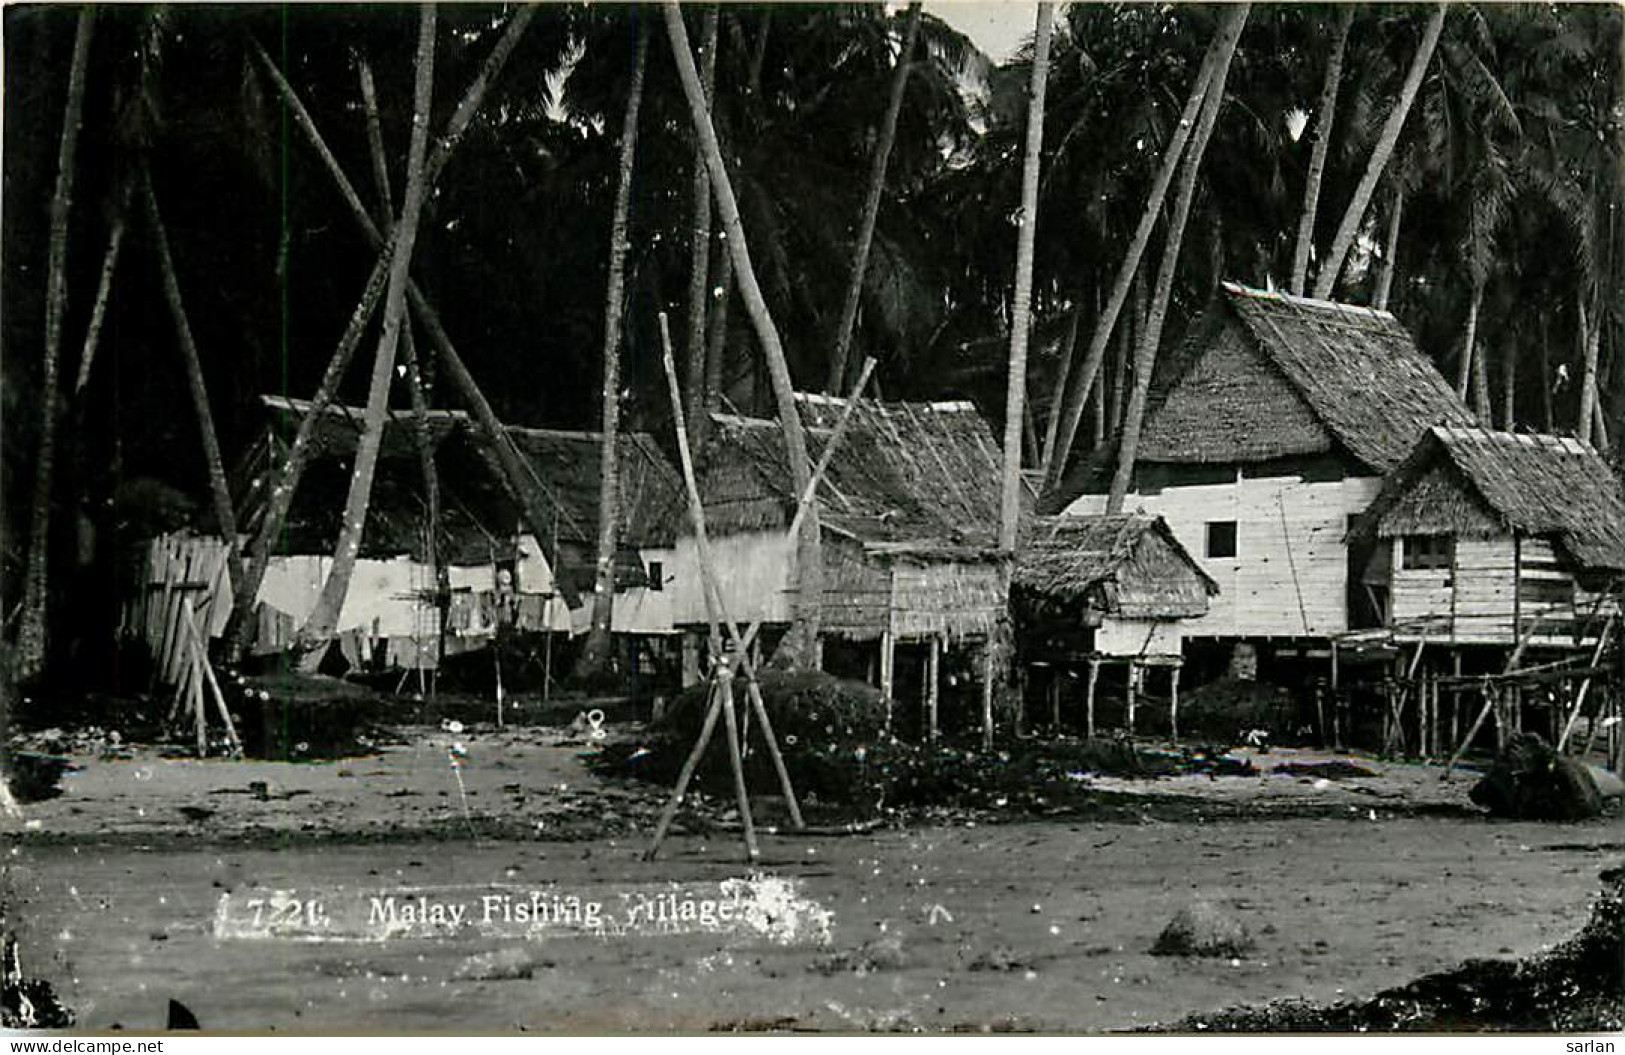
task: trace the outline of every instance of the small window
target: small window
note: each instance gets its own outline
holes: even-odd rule
[[[648,568],[649,589],[655,591],[663,590],[664,581],[663,562],[659,561],[649,561]]]
[[[1453,563],[1454,548],[1452,535],[1408,535],[1403,538],[1403,568],[1408,570],[1421,569],[1449,569]]]
[[[1237,554],[1237,523],[1233,521],[1213,521],[1206,524],[1206,557],[1211,558],[1234,558]]]

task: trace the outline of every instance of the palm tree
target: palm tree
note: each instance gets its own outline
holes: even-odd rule
[[[390,261],[382,330],[374,363],[361,436],[357,443],[355,461],[332,565],[316,605],[299,633],[299,647],[312,650],[312,658],[319,661],[320,651],[314,647],[329,640],[336,629],[358,557],[370,504],[372,486],[387,416],[390,383],[404,314],[412,251],[426,195],[425,170],[433,79],[436,19],[436,6],[430,2],[421,8],[415,70],[414,107],[408,154],[407,180],[400,217],[395,226],[395,249]]]
[[[1315,127],[1301,213],[1297,233],[1289,288],[1292,293],[1302,295],[1306,286],[1321,184],[1331,141],[1331,132],[1335,122],[1339,86],[1347,43],[1356,10],[1351,4],[1340,9],[1333,33],[1320,102],[1314,119]]]
[[[1038,220],[1038,191],[1044,128],[1044,106],[1054,5],[1046,0],[1037,5],[1035,40],[1027,124],[1027,146],[1023,169],[1023,183],[1007,383],[1000,532],[1000,548],[1008,553],[1015,549],[1019,524],[1022,455],[1021,434],[1026,385],[1026,373],[1033,274],[1033,256]]]
[[[1317,275],[1313,296],[1322,299],[1331,298],[1347,257],[1362,224],[1371,198],[1395,147],[1443,29],[1447,5],[1442,3],[1436,6],[1424,29],[1422,39],[1415,53],[1395,103],[1370,154],[1363,172]]]
[[[95,7],[85,6],[78,18],[59,145],[56,183],[50,206],[50,237],[47,260],[45,335],[41,377],[40,428],[26,569],[14,675],[20,683],[36,678],[44,668],[48,633],[48,545],[58,404],[58,376],[63,322],[67,301],[67,273],[68,227],[73,199],[76,154],[82,119],[87,65],[96,16]]]
[[[839,395],[845,387],[851,340],[856,321],[882,196],[885,186],[886,171],[895,140],[898,117],[902,107],[920,26],[922,6],[920,0],[915,0],[909,5],[901,50],[897,58],[887,108],[882,119],[873,156],[868,188],[857,230],[850,275],[833,343],[825,391]]]
[[[620,367],[625,269],[632,181],[649,34],[647,21],[636,14],[638,22],[632,77],[628,89],[620,139],[618,180],[610,238],[608,287],[606,292],[600,469],[600,499],[596,571],[591,627],[577,670],[583,675],[603,670],[609,661],[614,603],[614,566],[619,526],[618,485],[618,447],[620,404]]]
[[[710,284],[710,242],[712,235],[711,191],[703,151],[697,141],[693,149],[691,199],[692,205],[687,322],[685,420],[688,427],[690,448],[698,452],[702,449],[705,432],[707,365],[707,303]],[[713,105],[719,40],[720,14],[716,2],[707,6],[702,22],[701,53],[701,75],[708,107]]]
[[[705,99],[677,0],[663,0],[663,9],[672,51],[696,132],[704,148],[717,209],[725,230],[739,289],[766,359],[784,435],[794,494],[804,494],[811,480],[811,467],[804,432],[783,347],[757,280],[732,185]],[[798,588],[794,626],[786,643],[790,651],[785,657],[793,666],[813,662],[817,652],[823,585],[817,506],[811,505],[797,547]]]
[[[1217,39],[1221,52],[1202,106],[1198,126],[1181,165],[1180,184],[1169,221],[1165,245],[1145,332],[1141,335],[1134,362],[1134,384],[1126,413],[1117,463],[1111,483],[1106,512],[1114,514],[1121,511],[1132,476],[1161,332],[1169,307],[1175,270],[1205,150],[1224,99],[1224,89],[1230,65],[1251,6],[1242,2],[1226,9]]]

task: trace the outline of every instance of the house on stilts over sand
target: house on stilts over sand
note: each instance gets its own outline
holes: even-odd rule
[[[933,735],[943,724],[973,728],[986,701],[991,666],[1008,640],[1008,564],[997,548],[1000,507],[1000,451],[986,422],[969,402],[882,402],[864,399],[855,407],[815,495],[823,563],[822,666],[833,674],[870,680],[889,700],[921,700],[920,708],[898,707],[893,727],[903,735]],[[699,484],[723,605],[740,625],[762,620],[766,648],[792,623],[797,576],[795,541],[787,535],[797,504],[781,428],[774,420],[715,414]],[[674,621],[684,633],[684,681],[698,679],[707,618],[691,525],[677,539],[677,563],[697,573],[680,577],[673,592]],[[812,459],[822,456],[848,400],[817,395],[797,394]]]
[[[558,638],[545,649],[547,664],[568,662],[570,640],[588,629],[597,545],[600,434],[507,426],[506,430],[554,524],[548,538],[538,539],[527,527],[483,434],[462,411],[432,410],[426,418],[439,485],[437,517],[433,517],[421,469],[416,425],[411,412],[393,411],[386,425],[356,571],[339,618],[327,669],[436,669],[444,657],[490,645],[500,627]],[[244,532],[256,533],[295,432],[306,417],[317,412],[313,451],[257,597],[252,655],[285,651],[314,607],[329,570],[364,413],[335,403],[319,411],[307,401],[265,395],[266,429],[239,462],[232,479]],[[683,503],[681,480],[648,435],[620,436],[621,528],[615,566],[614,630],[629,653],[667,648],[672,631],[671,609],[665,589]],[[210,634],[222,634],[231,605],[222,544],[214,539],[172,534],[149,542],[125,616],[126,632],[145,636],[158,654],[165,652],[163,608],[182,581],[204,582]]]
[[[1036,716],[1058,732],[1066,728],[1066,714],[1075,714],[1074,698],[1082,695],[1081,731],[1092,738],[1097,733],[1097,702],[1107,702],[1118,726],[1136,730],[1136,709],[1149,672],[1166,671],[1167,730],[1177,735],[1180,673],[1183,665],[1183,633],[1190,621],[1206,614],[1219,587],[1183,547],[1164,519],[1136,514],[1037,517],[1029,524],[1014,568],[1011,601],[1016,631],[1018,676],[1023,679],[1023,693],[1048,703]],[[1101,680],[1102,668],[1118,690],[1103,700]]]

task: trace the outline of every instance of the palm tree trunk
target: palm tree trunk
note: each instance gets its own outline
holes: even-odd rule
[[[693,219],[690,236],[690,281],[688,293],[686,360],[686,396],[685,416],[691,450],[699,453],[706,430],[704,426],[707,305],[710,275],[710,243],[712,228],[711,191],[702,149],[697,142],[694,149],[691,196]],[[720,14],[716,2],[707,7],[702,21],[701,58],[701,76],[708,108],[714,100],[715,74],[718,54]]]
[[[1364,218],[1370,200],[1397,143],[1404,124],[1418,91],[1442,31],[1447,5],[1441,2],[1435,8],[1424,30],[1422,40],[1414,56],[1393,109],[1389,114],[1317,276],[1314,296],[1321,299],[1330,299]]]
[[[754,272],[737,203],[693,59],[679,4],[674,0],[664,0],[662,5],[673,54],[696,132],[704,147],[716,206],[725,230],[738,285],[764,354],[777,405],[795,494],[804,494],[812,476],[806,440],[783,347]],[[795,623],[785,642],[790,647],[786,657],[793,666],[813,661],[817,653],[823,589],[820,536],[816,503],[811,503],[797,547],[797,595]]]
[[[1131,481],[1162,329],[1167,314],[1184,231],[1195,194],[1201,163],[1224,99],[1224,89],[1232,58],[1249,14],[1250,4],[1242,3],[1226,9],[1218,35],[1222,53],[1204,101],[1196,130],[1182,164],[1179,185],[1168,226],[1167,236],[1145,332],[1140,336],[1134,363],[1134,385],[1124,420],[1122,440],[1107,502],[1107,513],[1120,513]]]
[[[1069,316],[1067,328],[1059,354],[1059,366],[1052,389],[1045,429],[1039,458],[1041,475],[1046,475],[1051,456],[1054,449],[1068,391],[1067,381],[1074,367],[1077,348],[1077,341],[1083,310],[1083,302],[1080,294],[1075,300]]]
[[[198,424],[208,473],[213,510],[220,534],[228,549],[227,572],[234,589],[239,585],[240,577],[237,520],[230,494],[198,351],[183,301],[166,228],[163,222],[149,170],[144,168],[140,175],[140,191],[153,238],[165,297],[174,324]]]
[[[590,629],[577,669],[581,675],[605,670],[610,656],[615,586],[614,567],[619,532],[618,475],[620,376],[625,260],[629,246],[628,225],[640,106],[642,99],[649,37],[648,20],[639,17],[635,53],[619,144],[619,166],[610,240],[603,357],[602,430],[600,457],[600,497],[595,585]]]
[[[36,457],[28,552],[14,674],[18,682],[31,681],[44,670],[48,638],[48,551],[57,415],[61,337],[67,302],[66,263],[77,146],[82,120],[85,81],[96,10],[88,5],[79,12],[59,145],[58,168],[51,204],[46,283],[45,334],[40,387],[40,434]]]
[[[1096,321],[1089,346],[1081,368],[1075,372],[1071,382],[1074,393],[1066,400],[1067,412],[1060,429],[1054,453],[1050,459],[1044,489],[1052,491],[1066,470],[1085,402],[1082,397],[1092,385],[1160,214],[1168,191],[1197,119],[1198,112],[1216,68],[1222,34],[1216,34],[1203,59],[1148,195],[1146,203],[1128,250],[1116,273],[1105,310]]]
[[[1466,403],[1469,397],[1475,355],[1477,326],[1481,306],[1483,289],[1483,285],[1475,282],[1470,298],[1456,380],[1456,391],[1459,399]]]
[[[1486,427],[1493,427],[1494,423],[1491,401],[1491,394],[1488,363],[1489,353],[1488,347],[1475,347],[1473,354],[1473,369],[1472,392],[1474,413]],[[1482,293],[1475,293],[1475,300],[1482,300]]]
[[[1501,427],[1507,431],[1514,431],[1517,381],[1518,352],[1516,339],[1504,342],[1503,362]]]
[[[311,648],[330,639],[336,630],[358,557],[369,509],[373,482],[387,418],[389,391],[406,303],[406,288],[419,220],[425,198],[425,164],[432,93],[436,19],[435,4],[422,6],[416,56],[413,121],[409,145],[406,186],[401,214],[396,224],[397,245],[390,264],[381,334],[370,381],[362,433],[358,440],[353,471],[331,569],[315,606],[299,634],[299,648]]]
[[[1388,310],[1392,284],[1397,267],[1397,257],[1405,199],[1404,188],[1397,178],[1394,183],[1384,245],[1384,252],[1378,268],[1372,306],[1381,311]]]
[[[825,388],[826,392],[838,395],[847,387],[846,375],[850,356],[850,347],[859,307],[890,155],[895,141],[896,127],[904,98],[921,19],[922,2],[915,0],[909,6],[903,44],[893,72],[887,109],[883,117],[873,157],[867,193],[857,231],[851,269],[833,346]]]
[[[1539,364],[1542,393],[1542,431],[1548,434],[1554,433],[1556,423],[1553,390],[1554,380],[1551,367],[1547,316],[1543,312],[1540,318]]]
[[[716,281],[717,299],[710,312],[706,340],[704,394],[704,420],[700,433],[702,441],[709,435],[710,416],[721,409],[721,400],[726,381],[730,308],[735,288],[732,255],[725,250],[717,254]]]
[[[1319,104],[1297,235],[1289,291],[1301,296],[1306,288],[1321,186],[1335,120],[1338,92],[1347,41],[1351,30],[1355,9],[1352,5],[1345,5],[1340,11],[1334,32]]]
[[[1576,435],[1581,440],[1588,443],[1592,441],[1597,399],[1597,375],[1600,328],[1600,319],[1591,320],[1586,307],[1586,293],[1583,289],[1576,296],[1579,346],[1581,354],[1582,372],[1577,419]]]
[[[1026,385],[1026,361],[1030,333],[1034,251],[1038,216],[1038,191],[1043,143],[1045,99],[1054,5],[1048,0],[1040,0],[1037,6],[1034,55],[1032,63],[1015,280],[1006,400],[999,549],[1013,554],[1019,531],[1022,453],[1021,434]]]
[[[401,346],[405,361],[409,393],[413,411],[414,431],[425,495],[427,554],[439,600],[443,576],[440,548],[440,490],[428,417],[428,404],[410,319],[405,319],[401,329]],[[384,232],[393,233],[394,204],[372,70],[365,57],[358,59],[358,72],[366,119],[368,141],[379,208],[379,221]]]
[[[98,347],[112,285],[121,251],[126,226],[122,207],[114,218],[99,274],[97,290],[81,353],[74,389],[75,397],[80,395],[88,383],[92,365]]]

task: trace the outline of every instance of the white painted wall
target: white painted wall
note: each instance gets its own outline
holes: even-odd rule
[[[1172,486],[1152,495],[1129,494],[1123,512],[1163,516],[1181,543],[1221,588],[1205,615],[1183,621],[1183,637],[1278,636],[1323,636],[1348,630],[1346,533],[1348,517],[1367,509],[1380,488],[1381,478],[1363,477],[1313,483],[1294,476],[1236,480],[1224,484]],[[1226,520],[1237,521],[1237,557],[1217,559],[1206,557],[1206,523]],[[1106,495],[1083,495],[1066,508],[1069,516],[1104,513]]]
[[[710,548],[720,582],[720,590],[728,616],[742,625],[759,619],[765,622],[788,622],[791,617],[791,590],[795,566],[794,542],[781,530],[742,533],[710,538]],[[680,536],[668,574],[676,579],[667,585],[669,620],[683,624],[704,624],[707,620],[697,546],[693,535]]]
[[[1181,655],[1187,625],[1195,620],[1156,621],[1141,619],[1122,619],[1106,616],[1096,630],[1094,638],[1096,651],[1111,656],[1156,655]]]

